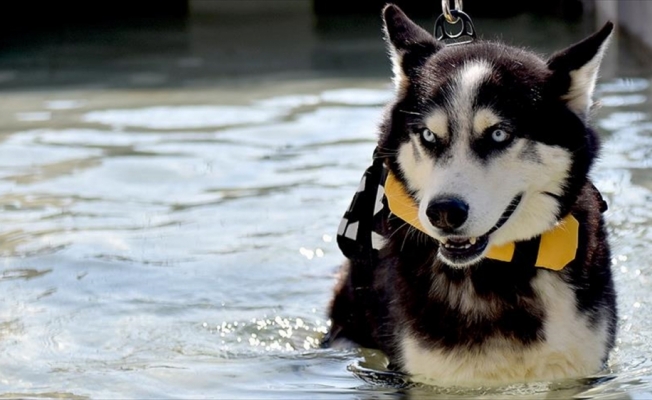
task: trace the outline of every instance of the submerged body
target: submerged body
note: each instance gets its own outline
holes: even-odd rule
[[[587,123],[598,65],[611,29],[609,25],[592,37],[556,55],[547,62],[530,53],[499,44],[483,42],[445,48],[393,6],[388,6],[384,14],[388,41],[393,60],[397,96],[382,124],[377,156],[405,190],[415,218],[391,214],[381,221],[371,256],[348,257],[331,306],[332,327],[324,343],[332,345],[344,340],[385,351],[393,367],[418,379],[443,384],[495,384],[532,380],[548,380],[582,376],[600,371],[615,340],[616,300],[611,274],[609,249],[602,216],[604,201],[587,176],[598,149],[598,139]],[[562,221],[571,216],[578,223],[574,258],[557,269],[540,263],[546,232],[563,228]],[[508,258],[493,255],[510,245],[512,250]]]

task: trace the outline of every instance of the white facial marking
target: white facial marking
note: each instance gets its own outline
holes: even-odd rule
[[[523,193],[522,200],[516,211],[502,227],[491,235],[489,245],[500,245],[517,240],[526,240],[538,235],[554,226],[559,205],[556,200],[543,192],[561,195],[571,163],[571,154],[565,149],[540,143],[533,144],[538,156],[538,161],[524,159],[518,155],[528,143],[526,139],[517,139],[510,149],[486,164],[481,163],[472,156],[467,146],[456,146],[452,159],[442,166],[424,149],[417,134],[410,138],[415,143],[406,143],[399,148],[397,160],[411,190],[416,192],[419,203],[419,220],[425,228],[431,227],[431,235],[442,242],[444,238],[431,225],[425,212],[429,201],[441,193],[458,196],[468,203],[470,207],[469,217],[464,227],[464,235],[470,237],[478,237],[487,233],[497,222],[504,211],[516,195]],[[416,146],[420,154],[419,160],[415,158],[412,146]]]
[[[545,342],[524,345],[506,337],[496,336],[489,338],[481,351],[463,346],[453,350],[434,348],[426,345],[406,328],[400,341],[402,365],[414,380],[442,385],[503,385],[508,383],[528,381],[546,381],[585,376],[600,370],[603,357],[606,353],[608,327],[605,319],[593,326],[588,320],[577,313],[575,296],[572,290],[557,273],[541,269],[533,282],[535,292],[541,300],[545,314],[543,329]],[[458,298],[456,303],[462,312],[468,308],[463,299],[476,304],[477,295],[472,300],[468,291],[460,288],[461,291],[450,293]]]
[[[398,150],[397,160],[403,174],[406,179],[409,189],[415,192],[419,201],[422,197],[421,193],[427,184],[430,171],[434,166],[434,160],[423,147],[419,134],[412,134],[410,137],[410,142],[406,142],[401,145]],[[415,147],[419,153],[419,158],[415,157],[414,150]]]
[[[428,115],[425,119],[425,125],[436,135],[441,139],[445,139],[448,135],[448,117],[444,109],[436,109]]]
[[[474,61],[466,64],[461,68],[455,79],[453,95],[448,101],[450,109],[457,117],[456,121],[458,125],[458,134],[465,135],[469,135],[473,125],[473,105],[479,89],[482,83],[491,75],[492,71],[491,65],[485,61]]]
[[[473,132],[476,136],[481,134],[488,128],[497,124],[501,122],[501,118],[492,110],[487,108],[481,108],[475,113],[473,121]]]
[[[426,157],[424,162],[416,162],[410,169],[413,173],[405,175],[410,183],[415,183],[415,190],[421,194],[419,218],[423,226],[431,229],[431,235],[439,240],[445,239],[430,223],[426,213],[429,201],[442,194],[458,197],[469,204],[469,217],[463,226],[461,235],[469,237],[478,237],[484,235],[493,228],[516,195],[524,194],[516,211],[502,227],[491,235],[488,248],[492,245],[500,245],[517,240],[530,239],[553,227],[556,221],[556,215],[559,205],[555,199],[542,193],[547,192],[560,196],[571,164],[571,154],[565,149],[540,143],[534,144],[539,157],[538,161],[524,159],[518,155],[528,143],[526,139],[516,139],[513,145],[506,151],[484,163],[476,159],[467,145],[457,144],[452,150],[453,154],[450,160],[443,165],[435,162],[431,157]],[[472,260],[462,266],[470,265],[479,260]],[[414,176],[414,182],[408,176]]]
[[[517,240],[526,240],[538,235],[552,228],[556,222],[556,215],[559,205],[557,201],[548,195],[542,194],[546,192],[561,196],[572,163],[570,151],[559,147],[537,143],[535,147],[540,158],[540,162],[536,162],[523,160],[516,156],[504,164],[504,168],[514,168],[518,170],[503,174],[505,179],[515,179],[513,186],[519,185],[524,194],[518,209],[501,229],[492,234],[492,241],[495,245],[499,245]],[[511,190],[518,190],[516,187]]]

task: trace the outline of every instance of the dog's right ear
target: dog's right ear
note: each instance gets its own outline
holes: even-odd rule
[[[568,48],[553,55],[548,62],[548,67],[552,73],[550,81],[550,86],[554,93],[565,101],[569,109],[586,119],[593,102],[592,97],[595,87],[600,64],[613,32],[614,24],[608,21],[602,29],[580,42]]]
[[[416,24],[407,17],[400,8],[393,4],[387,4],[383,11],[384,28],[393,67],[394,81],[397,91],[407,86],[407,79],[406,75],[410,70],[423,64],[427,57],[435,53],[443,47],[431,34]]]

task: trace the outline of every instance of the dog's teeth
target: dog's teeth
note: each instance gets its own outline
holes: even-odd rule
[[[469,239],[470,244],[473,245],[476,243],[477,238],[473,237]]]

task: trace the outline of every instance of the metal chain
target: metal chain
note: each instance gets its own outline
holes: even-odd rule
[[[450,4],[450,0],[442,0],[442,10],[445,17],[448,23],[453,24],[457,23],[459,20],[459,18],[454,16],[451,12]],[[459,11],[463,10],[463,0],[454,0],[454,10]]]

